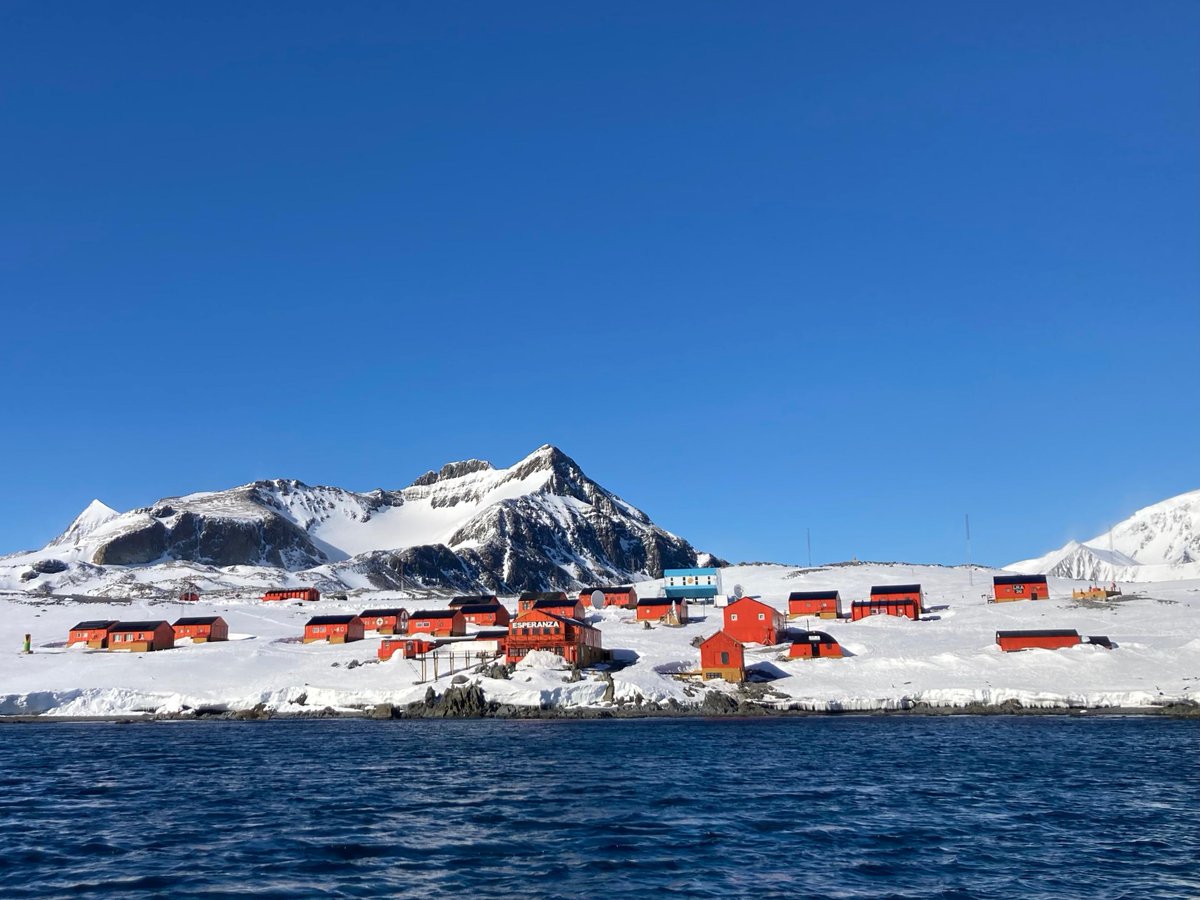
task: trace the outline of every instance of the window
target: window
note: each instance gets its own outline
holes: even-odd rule
[[[720,656],[720,660],[723,666],[729,664],[729,653],[726,651],[721,651]]]
[[[759,621],[764,621],[765,619],[765,614],[760,612],[761,613],[758,613],[757,617]]]
[[[737,613],[734,613],[730,614],[730,620],[733,621],[737,621],[738,619],[738,615]]]

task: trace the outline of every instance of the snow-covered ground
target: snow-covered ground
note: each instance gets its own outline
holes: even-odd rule
[[[1146,707],[1190,698],[1200,692],[1200,580],[1128,585],[1121,601],[1086,605],[1070,599],[1071,580],[1051,578],[1051,601],[987,604],[993,569],[864,563],[805,570],[781,566],[737,566],[721,571],[727,591],[735,584],[783,609],[791,590],[839,589],[844,603],[865,597],[872,584],[921,582],[930,612],[922,622],[882,616],[858,622],[798,621],[793,625],[828,631],[849,654],[842,660],[786,660],[786,647],[750,649],[747,660],[781,676],[769,684],[773,701],[815,709],[874,709],[903,707],[913,701],[948,707],[1015,699],[1028,706]],[[377,662],[378,637],[346,645],[302,644],[299,639],[308,616],[385,605],[417,605],[392,593],[358,591],[349,602],[264,604],[247,592],[206,593],[198,605],[152,600],[71,599],[12,593],[0,594],[0,714],[114,715],[202,708],[248,709],[259,704],[283,712],[407,703],[421,698],[432,683],[439,691],[450,685],[450,674],[421,684],[421,664],[398,658]],[[615,699],[699,703],[705,690],[737,691],[733,686],[709,683],[706,688],[670,676],[699,664],[693,641],[720,628],[721,611],[708,607],[685,627],[644,629],[631,612],[607,610],[595,615],[605,643],[626,666],[612,673]],[[85,619],[166,619],[205,614],[223,615],[234,639],[226,643],[182,645],[170,651],[136,654],[64,648],[68,627]],[[603,706],[606,683],[592,671],[570,683],[567,672],[548,666],[522,666],[507,680],[474,676],[490,699],[518,705]],[[1072,628],[1086,635],[1108,635],[1118,647],[1111,651],[1091,646],[1003,655],[995,645],[995,630],[1023,628]],[[33,654],[19,653],[26,632],[33,634]],[[657,582],[638,584],[641,596],[654,596]]]

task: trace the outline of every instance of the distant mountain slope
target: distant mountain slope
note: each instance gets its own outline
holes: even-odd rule
[[[1071,541],[1063,547],[1038,558],[1011,563],[1006,569],[1029,573],[1041,573],[1080,580],[1137,582],[1192,578],[1200,578],[1200,490],[1179,495],[1139,510],[1103,534],[1084,542]]]
[[[452,463],[418,477],[408,488],[361,493],[289,480],[260,481],[223,491],[190,494],[119,514],[95,500],[61,535],[40,551],[4,557],[0,565],[31,566],[53,559],[95,576],[94,567],[163,567],[175,562],[208,567],[274,567],[292,573],[308,573],[327,584],[387,588],[406,582],[459,590],[565,589],[586,582],[619,581],[659,576],[664,568],[696,565],[697,554],[688,542],[654,525],[647,515],[588,478],[571,458],[548,444],[505,470],[475,459]],[[22,582],[38,580],[23,571]]]

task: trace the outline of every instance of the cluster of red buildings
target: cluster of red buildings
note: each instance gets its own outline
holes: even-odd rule
[[[220,616],[180,618],[173,624],[164,620],[127,622],[112,620],[95,620],[81,622],[69,629],[67,647],[82,643],[93,649],[121,650],[143,652],[171,649],[177,640],[189,639],[194,643],[228,641],[228,625]]]
[[[261,599],[265,602],[282,601],[292,599],[315,602],[320,600],[320,592],[315,588],[309,587],[307,588],[285,589],[275,589],[267,590]]]
[[[789,630],[783,613],[755,598],[743,597],[725,607],[723,629],[699,644],[701,673],[704,678],[721,678],[732,683],[745,680],[744,644],[751,643],[772,646],[786,642],[790,643],[788,657],[796,659],[827,658],[840,658],[844,655],[840,644],[825,632],[802,630]]]

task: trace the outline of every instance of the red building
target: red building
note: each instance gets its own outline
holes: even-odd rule
[[[114,620],[92,620],[78,623],[69,630],[67,646],[71,646],[77,643],[83,643],[94,649],[102,649],[107,647],[110,628],[118,623]]]
[[[497,602],[490,604],[464,605],[459,608],[463,615],[465,622],[476,626],[507,626],[510,621],[510,615],[504,606]]]
[[[792,634],[792,644],[789,650],[789,658],[843,658],[842,648],[836,640],[826,633],[818,631],[799,631]]]
[[[560,591],[542,592],[527,591],[520,594],[518,598],[517,607],[518,614],[532,610],[536,603],[543,601],[553,601],[561,603],[570,603],[565,593]]]
[[[178,598],[180,602],[198,602],[200,598],[199,593],[195,591],[182,591]]]
[[[305,626],[303,642],[308,643],[322,641],[327,641],[332,644],[362,640],[364,636],[363,622],[358,616],[350,614],[318,616],[311,618]]]
[[[1046,575],[1003,575],[993,577],[994,593],[994,602],[1005,602],[1021,600],[1041,600],[1048,599],[1049,593]]]
[[[721,678],[729,682],[738,683],[745,680],[744,647],[740,642],[723,631],[718,631],[699,645],[701,674],[706,679]]]
[[[644,598],[637,601],[636,612],[636,619],[641,621],[664,622],[671,624],[685,624],[688,620],[688,608],[686,599],[678,598]]]
[[[638,602],[638,596],[633,586],[614,586],[612,587],[595,587],[582,589],[579,594],[579,600],[586,607],[599,607],[616,606],[622,608],[635,608]],[[603,599],[599,602],[594,598],[594,594],[601,594]]]
[[[465,618],[460,608],[441,610],[424,610],[414,612],[409,616],[407,634],[427,634],[433,636],[457,636],[465,634]]]
[[[757,643],[765,645],[773,645],[779,642],[782,633],[786,627],[786,620],[784,614],[772,607],[756,599],[744,597],[725,607],[723,632],[743,643]]]
[[[923,592],[919,584],[907,584],[901,585],[875,586],[871,588],[870,602],[895,602],[905,600],[911,600],[916,603],[918,614],[925,613]]]
[[[824,618],[837,618],[840,613],[840,595],[838,591],[826,591],[790,592],[788,599],[788,612],[789,618],[793,617],[814,616]]]
[[[410,659],[435,649],[439,644],[435,641],[418,638],[395,638],[383,639],[377,652],[379,660],[389,660],[398,651],[402,651],[403,658]]]
[[[1059,649],[1084,643],[1088,643],[1112,649],[1112,643],[1106,636],[1088,636],[1085,640],[1075,630],[1026,630],[1022,631],[997,631],[996,641],[1002,651],[1007,652],[1034,649]]]
[[[536,610],[531,610],[520,614],[510,622],[506,646],[506,662],[512,664],[523,658],[532,650],[542,650],[558,654],[571,663],[583,668],[605,659],[599,630],[581,621]]]
[[[320,594],[318,590],[310,587],[311,588],[285,589],[274,589],[266,591],[261,599],[264,601],[281,601],[291,599],[296,599],[314,602],[320,600]]]
[[[359,616],[363,623],[364,631],[374,631],[379,634],[390,635],[407,633],[407,627],[409,615],[405,608],[377,608],[362,611]]]
[[[854,601],[851,605],[851,620],[857,620],[877,615],[889,615],[909,618],[915,621],[919,619],[921,613],[921,609],[917,601],[910,599],[887,599],[875,600],[866,601]]]
[[[228,641],[228,626],[224,619],[218,616],[209,617],[194,617],[180,618],[173,623],[174,639],[177,641],[189,637],[193,643]]]
[[[585,614],[585,609],[581,601],[561,595],[561,599],[557,598],[548,598],[535,601],[531,610],[583,621]]]
[[[169,649],[174,646],[174,630],[168,621],[145,621],[143,622],[117,622],[110,627],[108,637],[108,649],[141,652],[155,651]]]

